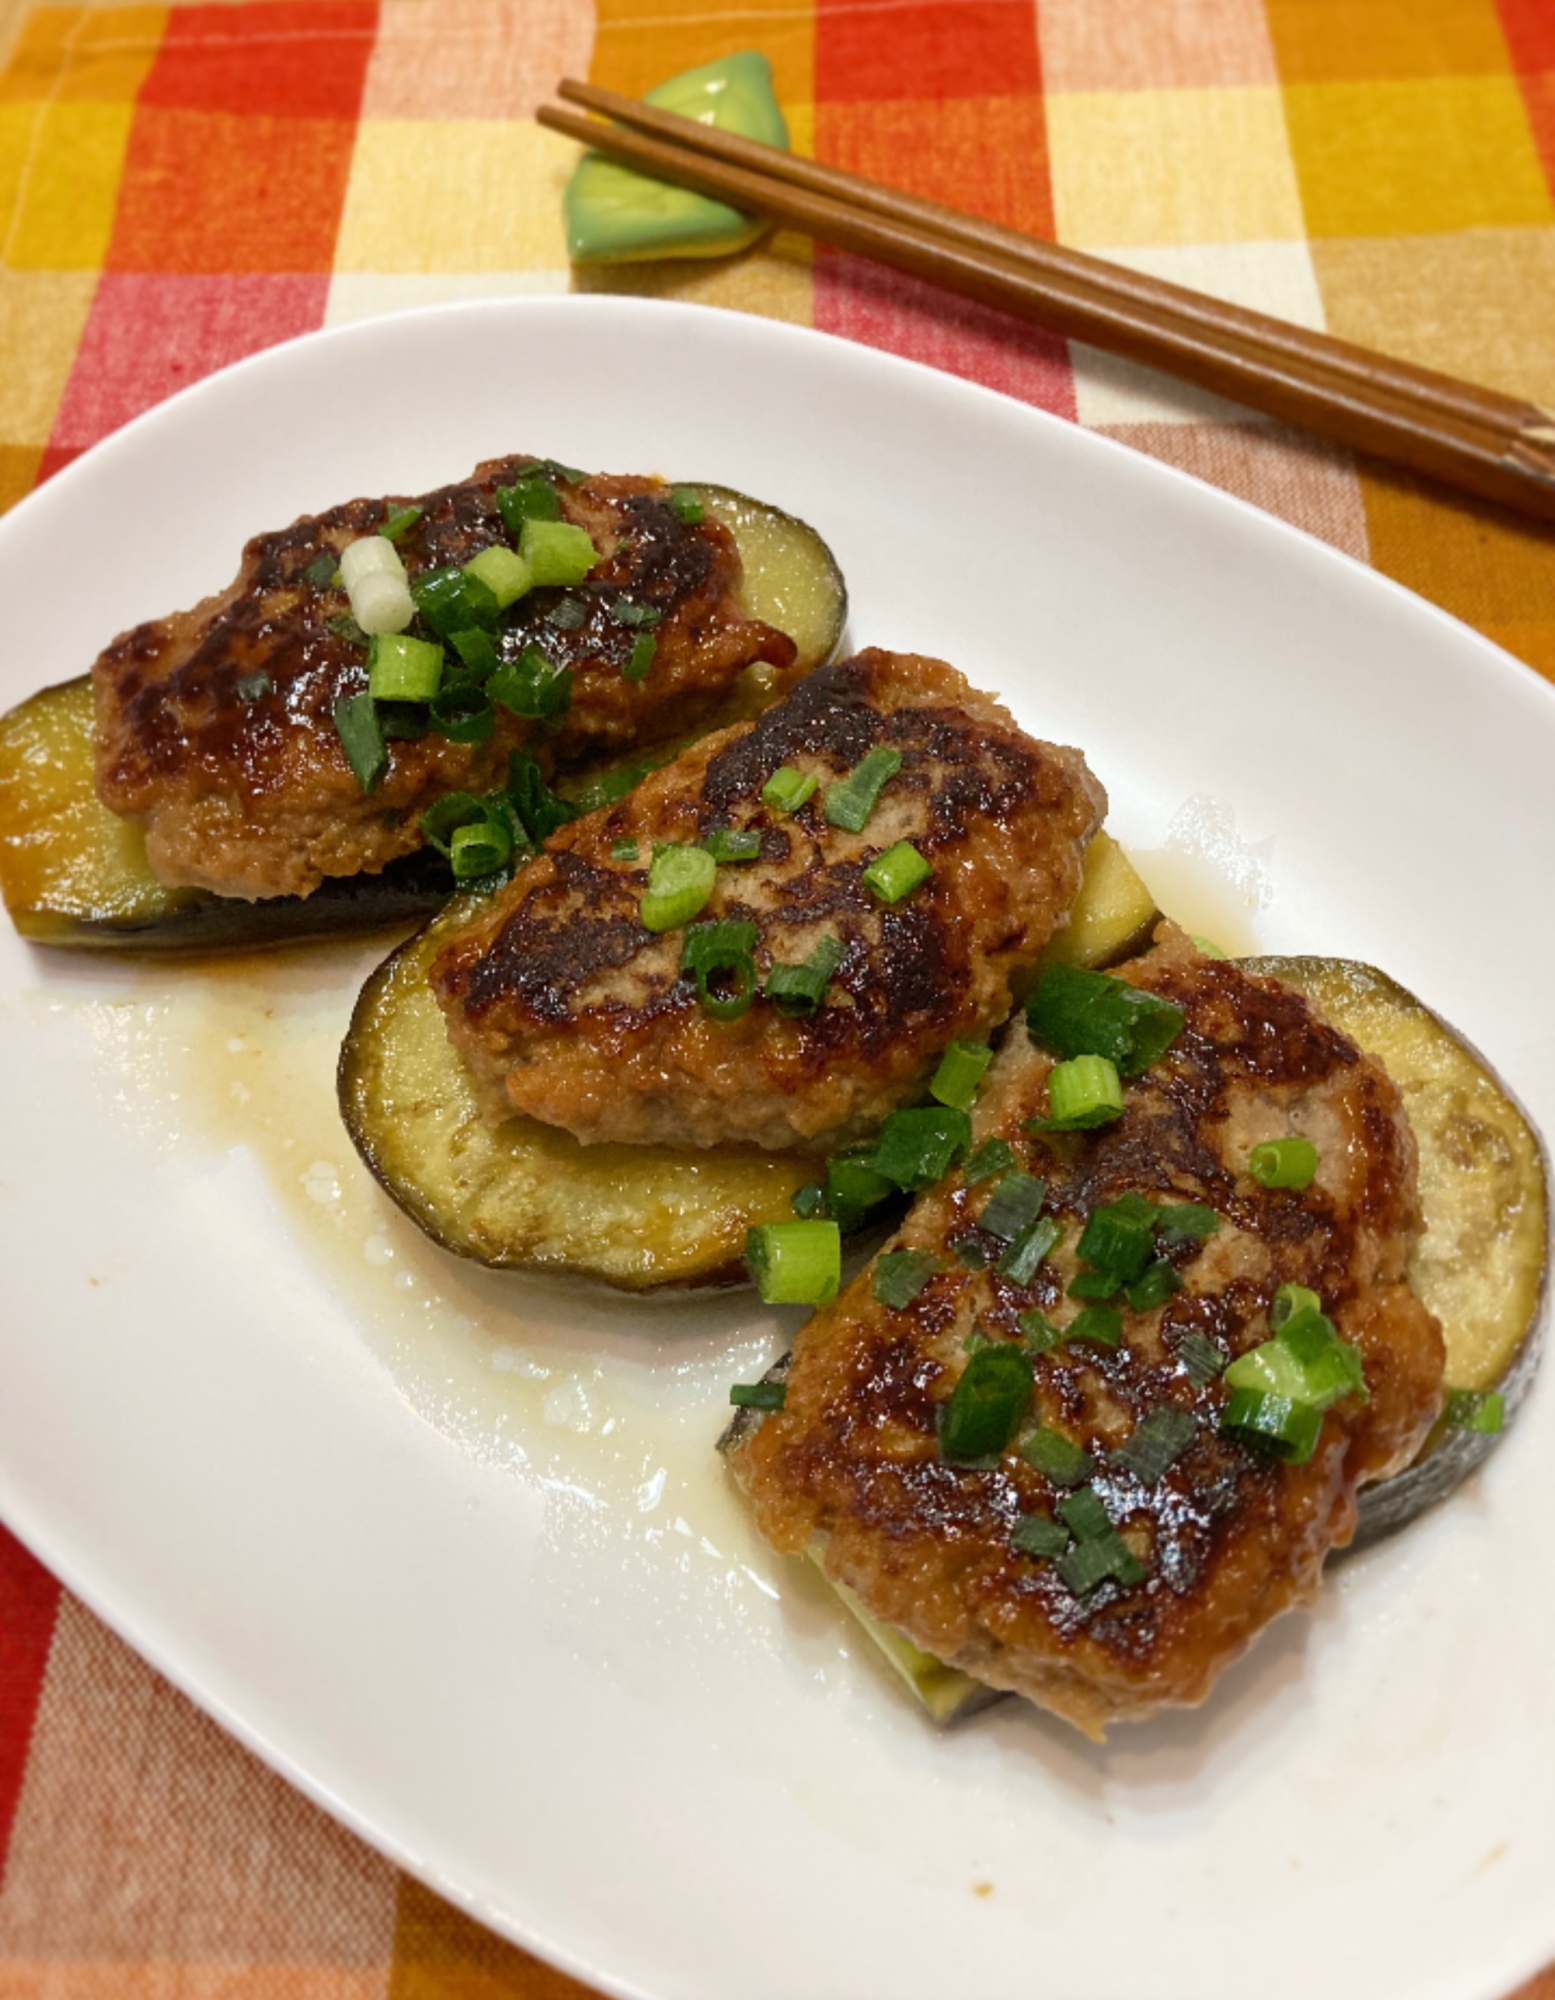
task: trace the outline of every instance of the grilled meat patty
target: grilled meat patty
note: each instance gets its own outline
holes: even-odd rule
[[[309,893],[326,877],[375,871],[422,844],[417,816],[449,790],[486,791],[503,780],[509,751],[526,746],[550,771],[587,756],[668,738],[706,716],[745,666],[759,659],[787,668],[796,652],[786,635],[737,613],[740,563],[732,535],[716,522],[682,523],[662,479],[600,475],[577,483],[532,458],[510,457],[481,464],[470,479],[419,497],[420,516],[398,542],[409,579],[465,562],[485,548],[513,540],[496,503],[497,490],[526,477],[549,476],[564,520],[589,532],[601,559],[583,586],[535,588],[503,613],[496,646],[499,661],[516,660],[531,643],[575,676],[570,709],[544,726],[497,707],[495,733],[482,745],[457,744],[436,733],[390,742],[388,771],[369,797],[354,777],[332,720],[336,702],[367,687],[366,644],[343,633],[350,602],[329,580],[332,557],[410,501],[358,499],[248,542],[235,583],[190,611],[140,625],[112,642],[95,664],[98,794],[109,808],[145,825],[149,860],[163,881],[248,899]],[[658,612],[652,668],[638,681],[622,674],[641,626],[614,615],[621,603]]]
[[[1009,1013],[1012,975],[1065,921],[1106,799],[1078,753],[1030,740],[1002,708],[941,662],[873,650],[813,673],[757,721],[704,739],[617,804],[562,829],[438,958],[430,973],[457,1048],[500,1103],[591,1140],[703,1146],[747,1142],[773,1149],[829,1144],[867,1130],[918,1089],[951,1038],[985,1032]],[[654,843],[696,844],[719,828],[759,833],[760,859],[722,867],[700,920],[730,919],[755,925],[754,970],[764,982],[774,965],[800,965],[828,937],[846,948],[820,1006],[805,1018],[788,1018],[763,996],[735,1020],[713,1019],[681,969],[685,931],[654,935],[639,918]],[[878,745],[900,752],[901,762],[859,834],[828,822],[825,793]],[[896,905],[886,907],[863,881],[862,867],[901,840],[914,844],[934,873]],[[763,785],[784,766],[820,780],[817,792],[790,815],[762,804]]]
[[[1064,1224],[1063,1238],[1025,1285],[997,1274],[1005,1243],[979,1226],[997,1180],[969,1187],[959,1171],[918,1201],[890,1246],[930,1254],[936,1271],[905,1309],[875,1299],[873,1265],[805,1326],[794,1346],[784,1406],[733,1446],[730,1458],[768,1540],[786,1552],[820,1541],[827,1572],[926,1650],[996,1687],[1015,1690],[1097,1736],[1106,1724],[1197,1701],[1274,1615],[1314,1596],[1326,1552],[1354,1532],[1356,1488],[1409,1462],[1440,1409],[1444,1349],[1438,1324],[1407,1287],[1404,1258],[1420,1227],[1413,1140],[1391,1080],[1286,986],[1195,955],[1179,932],[1165,941],[1121,976],[1183,1008],[1186,1024],[1166,1056],[1126,1087],[1122,1119],[1090,1133],[1031,1133],[1026,1121],[1047,1114],[1050,1059],[1018,1023],[992,1069],[973,1118],[976,1138],[1004,1137],[1022,1168],[1049,1183],[1043,1212]],[[1122,1344],[1066,1340],[1034,1356],[1035,1394],[1020,1429],[992,1463],[947,1463],[937,1433],[975,1329],[990,1342],[1042,1347],[1018,1322],[1035,1308],[1063,1328],[1081,1307],[1068,1294],[1084,1218],[1132,1193],[1156,1204],[1206,1204],[1220,1219],[1208,1239],[1158,1240],[1182,1285],[1165,1303],[1137,1312],[1121,1296]],[[1218,1428],[1229,1390],[1203,1363],[1209,1341],[1232,1359],[1270,1338],[1270,1302],[1288,1282],[1315,1290],[1341,1338],[1360,1350],[1368,1392],[1333,1404],[1308,1462],[1285,1465]],[[1024,1516],[1062,1520],[1075,1492],[1022,1455],[1038,1424],[1082,1448],[1091,1462],[1087,1483],[1143,1573],[1076,1592],[1053,1556],[1023,1554],[1013,1538]],[[1306,1190],[1263,1188],[1246,1170],[1251,1145],[1295,1133],[1317,1145],[1318,1176]],[[1155,1483],[1131,1470],[1129,1443],[1161,1408],[1193,1419],[1180,1453]]]

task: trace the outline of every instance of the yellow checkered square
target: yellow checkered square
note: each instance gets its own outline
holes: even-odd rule
[[[368,120],[360,124],[335,259],[335,271],[401,273],[533,271],[568,267],[560,200],[579,149],[572,143],[529,122]]]
[[[47,104],[0,103],[0,263],[19,269],[78,270],[100,268],[107,249],[132,113],[132,106],[71,101]]]
[[[0,373],[0,445],[41,447],[48,442],[97,285],[95,272],[18,271],[0,269],[0,351],[9,358]]]

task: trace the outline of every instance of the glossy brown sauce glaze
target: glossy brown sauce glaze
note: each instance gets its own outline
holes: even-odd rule
[[[1026,1285],[984,1268],[1005,1246],[977,1225],[994,1183],[968,1188],[959,1173],[918,1201],[889,1248],[928,1251],[940,1267],[911,1306],[895,1310],[872,1297],[872,1267],[804,1328],[795,1345],[784,1410],[763,1420],[731,1454],[766,1536],[784,1551],[821,1541],[827,1570],[927,1650],[996,1686],[1017,1690],[1095,1735],[1110,1722],[1197,1700],[1271,1617],[1315,1593],[1326,1552],[1354,1532],[1356,1487],[1408,1462],[1441,1406],[1441,1330],[1407,1287],[1403,1261],[1419,1227],[1413,1140],[1389,1078],[1288,989],[1196,955],[1177,933],[1123,975],[1182,1006],[1186,1025],[1167,1057],[1126,1088],[1123,1119],[1094,1133],[1036,1134],[1027,1121],[1046,1114],[1049,1059],[1018,1025],[991,1072],[974,1119],[976,1138],[1005,1137],[1023,1169],[1049,1183],[1044,1211],[1064,1223],[1063,1239]],[[1022,1431],[992,1464],[947,1464],[937,1429],[975,1329],[992,1341],[1020,1340],[1019,1316],[1035,1308],[1066,1324],[1080,1228],[1093,1208],[1128,1195],[1213,1206],[1220,1224],[1208,1241],[1161,1245],[1183,1285],[1162,1307],[1124,1311],[1122,1344],[1063,1343],[1035,1359],[1035,1401]],[[1218,1429],[1227,1385],[1199,1379],[1183,1359],[1184,1341],[1203,1335],[1233,1358],[1269,1337],[1268,1309],[1279,1285],[1294,1282],[1316,1290],[1341,1336],[1361,1349],[1369,1394],[1333,1406],[1309,1462],[1283,1466]],[[1112,1578],[1077,1596],[1052,1560],[1021,1554],[1010,1537],[1023,1515],[1054,1516],[1064,1493],[1018,1451],[1036,1423],[1061,1432],[1092,1457],[1091,1483],[1145,1575],[1130,1587]],[[1118,1454],[1142,1418],[1164,1404],[1194,1417],[1191,1441],[1157,1484],[1145,1484]],[[1306,1191],[1263,1189],[1245,1170],[1251,1144],[1297,1131],[1319,1147],[1319,1177]]]
[[[948,1041],[1003,1021],[1011,1004],[1010,977],[1066,919],[1105,799],[1078,754],[1027,738],[1004,710],[939,661],[872,651],[813,673],[756,722],[703,740],[614,806],[561,830],[442,954],[431,974],[456,1043],[499,1102],[591,1139],[796,1147],[870,1129],[919,1085]],[[759,859],[721,867],[700,921],[731,919],[756,926],[755,974],[805,962],[825,937],[845,952],[816,1013],[789,1019],[762,997],[738,1020],[713,1020],[681,969],[684,929],[655,936],[639,919],[654,843],[696,844],[718,829],[758,833]],[[827,821],[824,792],[880,745],[903,759],[859,834]],[[897,905],[884,905],[862,878],[864,866],[898,841],[912,841],[934,872]],[[790,815],[764,805],[761,788],[784,765],[818,779],[817,792]]]
[[[788,637],[737,612],[741,570],[733,537],[717,522],[682,523],[661,480],[601,475],[575,483],[518,455],[484,464],[467,480],[415,498],[358,499],[249,542],[234,585],[188,612],[138,626],[109,645],[95,665],[99,795],[110,808],[146,824],[150,859],[163,879],[248,897],[309,893],[325,876],[374,871],[421,844],[415,819],[446,790],[486,790],[502,780],[509,751],[525,747],[550,772],[586,758],[666,740],[708,715],[749,663],[791,666],[796,652]],[[530,644],[575,676],[568,713],[543,725],[496,707],[496,731],[485,745],[459,745],[434,734],[389,743],[389,769],[369,799],[353,777],[332,721],[335,702],[367,686],[366,647],[344,631],[347,594],[318,573],[352,540],[377,531],[390,511],[414,503],[423,511],[398,544],[411,580],[513,540],[495,500],[498,489],[539,471],[556,487],[562,519],[588,530],[602,558],[582,585],[534,589],[502,615],[495,646],[499,661],[516,660]],[[659,613],[652,666],[640,681],[624,675],[640,627],[613,615],[623,598]]]

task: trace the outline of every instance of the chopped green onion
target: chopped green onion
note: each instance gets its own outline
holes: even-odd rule
[[[611,858],[615,863],[635,863],[639,857],[640,843],[636,837],[621,837],[613,840],[611,847]]]
[[[813,1014],[821,1004],[827,985],[845,960],[847,947],[839,938],[827,935],[818,941],[807,960],[798,965],[772,963],[763,990],[765,996],[784,1016],[797,1017]]]
[[[1322,1410],[1351,1393],[1366,1394],[1363,1362],[1359,1350],[1339,1338],[1331,1322],[1319,1310],[1303,1305],[1284,1319],[1274,1336],[1230,1363],[1225,1378],[1232,1389],[1257,1390]]]
[[[930,1095],[943,1105],[969,1112],[983,1075],[992,1059],[992,1050],[981,1043],[959,1038],[950,1042],[929,1085]]]
[[[905,1250],[882,1253],[876,1260],[872,1282],[873,1298],[893,1309],[904,1309],[915,1301],[938,1270],[937,1259],[924,1251]]]
[[[720,828],[707,835],[701,844],[719,865],[754,861],[760,857],[761,839],[758,831]]]
[[[1195,1203],[1161,1205],[1157,1211],[1156,1229],[1159,1237],[1170,1245],[1204,1240],[1219,1228],[1219,1216],[1211,1206]]]
[[[319,589],[335,587],[335,579],[338,573],[338,556],[332,551],[327,550],[316,558],[302,571],[306,581]]]
[[[758,935],[757,925],[742,919],[693,924],[686,933],[680,970],[692,972],[702,1008],[717,1021],[731,1021],[743,1015],[754,1004],[758,983],[753,954]]]
[[[884,851],[862,871],[862,878],[876,898],[887,905],[896,905],[933,874],[932,866],[912,843],[904,840]]]
[[[884,787],[902,768],[902,754],[894,749],[877,744],[846,777],[827,788],[823,800],[824,815],[829,823],[856,834],[863,831]]]
[[[716,881],[716,865],[711,856],[699,848],[674,843],[660,846],[654,854],[639,912],[640,921],[647,930],[660,933],[688,924],[706,904]]]
[[[1293,1136],[1254,1145],[1248,1155],[1248,1172],[1264,1188],[1300,1190],[1308,1187],[1314,1179],[1318,1163],[1317,1150],[1311,1141],[1303,1137]]]
[[[826,1206],[825,1189],[820,1183],[810,1182],[800,1187],[791,1198],[790,1205],[795,1215],[802,1219],[809,1219],[822,1215]]]
[[[1151,1409],[1136,1427],[1130,1437],[1114,1455],[1114,1461],[1130,1472],[1145,1486],[1154,1487],[1189,1444],[1197,1428],[1196,1420],[1191,1413],[1168,1404],[1161,1404]]]
[[[1007,1244],[1014,1240],[1036,1219],[1047,1191],[1047,1181],[1029,1175],[1017,1168],[1012,1168],[1002,1176],[977,1218],[977,1226]]]
[[[1094,1461],[1088,1453],[1063,1433],[1039,1425],[1020,1445],[1021,1456],[1053,1484],[1061,1488],[1078,1487],[1089,1478],[1094,1468]]]
[[[1038,1268],[1062,1237],[1063,1225],[1055,1216],[1039,1216],[1012,1241],[999,1260],[996,1269],[999,1275],[1014,1284],[1024,1286],[1030,1283]]]
[[[1242,1441],[1262,1447],[1285,1463],[1299,1464],[1310,1459],[1321,1431],[1323,1416],[1321,1409],[1258,1388],[1235,1388],[1222,1413],[1219,1427]]]
[[[1058,1560],[1056,1567],[1067,1588],[1077,1597],[1087,1595],[1108,1578],[1116,1579],[1125,1589],[1143,1580],[1147,1572],[1115,1530],[1107,1534],[1079,1541]]]
[[[531,589],[533,578],[529,567],[520,555],[505,545],[493,545],[483,550],[464,564],[465,574],[477,579],[491,591],[500,609],[505,609]]]
[[[600,558],[586,530],[558,520],[540,520],[530,517],[521,526],[519,553],[531,571],[536,586],[569,586],[583,582]]]
[[[489,875],[506,866],[513,854],[515,828],[507,804],[500,794],[488,798],[457,791],[443,795],[422,814],[418,827],[428,843],[448,858],[457,880],[466,881]]]
[[[965,1184],[969,1187],[979,1184],[983,1180],[1004,1173],[1015,1164],[1015,1155],[1009,1143],[1001,1137],[992,1137],[978,1144],[967,1160],[964,1172]]]
[[[786,1383],[778,1381],[761,1381],[756,1383],[731,1385],[729,1396],[730,1405],[770,1412],[783,1410],[786,1398]]]
[[[459,657],[465,675],[479,681],[484,681],[498,668],[499,661],[491,635],[478,628],[471,628],[450,634],[449,642]]]
[[[239,679],[235,685],[235,692],[239,700],[249,704],[274,693],[274,683],[268,671],[258,670]]]
[[[1149,1312],[1162,1305],[1182,1287],[1182,1279],[1171,1264],[1160,1258],[1147,1265],[1139,1277],[1124,1288],[1129,1305],[1137,1313]]]
[[[573,677],[571,670],[559,668],[537,645],[525,645],[517,661],[505,661],[488,680],[487,691],[492,701],[525,719],[538,720],[554,719],[565,713],[571,705]]]
[[[351,611],[363,632],[369,635],[401,633],[412,623],[416,607],[403,563],[393,544],[380,535],[367,535],[348,543],[341,551],[338,576],[348,595]]]
[[[512,486],[498,489],[495,496],[498,508],[510,532],[516,537],[521,536],[526,523],[531,520],[554,521],[560,519],[560,499],[550,481],[542,477],[522,477]]]
[[[418,504],[408,504],[386,512],[385,519],[376,532],[392,543],[398,543],[422,516],[423,510]]]
[[[821,1304],[836,1296],[840,1283],[841,1263],[840,1230],[835,1220],[811,1220],[766,1224],[748,1231],[744,1258],[764,1304]]]
[[[1217,1343],[1195,1330],[1185,1336],[1176,1350],[1178,1359],[1193,1382],[1200,1388],[1220,1375],[1228,1364],[1229,1356]]]
[[[1018,1430],[1029,1408],[1034,1382],[1031,1360],[1021,1347],[1012,1343],[992,1343],[971,1355],[940,1415],[939,1440],[941,1456],[950,1463],[964,1463],[1001,1452]]]
[[[577,808],[557,795],[546,783],[536,762],[521,750],[509,754],[504,794],[530,840],[538,846],[552,833],[579,816]]]
[[[1121,1288],[1120,1282],[1112,1273],[1089,1270],[1081,1270],[1073,1279],[1067,1289],[1067,1295],[1081,1300],[1104,1301],[1114,1298]]]
[[[950,1107],[925,1107],[891,1113],[883,1124],[869,1162],[876,1172],[902,1190],[918,1192],[935,1184],[968,1149],[970,1141],[970,1122],[966,1113]]]
[[[545,623],[554,630],[561,632],[573,632],[581,630],[589,620],[589,606],[580,598],[570,593],[559,598],[544,615]]]
[[[1039,1310],[1034,1308],[1020,1314],[1017,1322],[1028,1350],[1035,1355],[1047,1353],[1062,1342],[1064,1334]]]
[[[449,844],[449,858],[455,879],[462,883],[486,877],[504,868],[511,858],[513,846],[511,831],[494,818],[477,824],[473,823],[455,828]]]
[[[1070,1538],[1067,1530],[1045,1516],[1033,1514],[1019,1518],[1011,1534],[1011,1542],[1019,1552],[1038,1558],[1050,1558],[1062,1555],[1069,1545]]]
[[[1086,1340],[1114,1349],[1120,1347],[1122,1336],[1122,1317],[1116,1309],[1105,1305],[1091,1305],[1084,1308],[1064,1329],[1065,1341]]]
[[[860,1222],[868,1211],[889,1197],[893,1191],[892,1184],[873,1169],[866,1153],[833,1155],[827,1162],[826,1205],[828,1214],[845,1231],[849,1231]]]
[[[441,704],[441,695],[430,704],[411,702],[381,702],[376,703],[379,728],[386,742],[397,740],[418,740],[433,732],[432,714]]]
[[[429,701],[437,694],[442,680],[444,654],[442,646],[418,639],[404,633],[392,634],[381,633],[373,636],[369,649],[369,690],[375,700]]]
[[[1269,1324],[1278,1331],[1293,1315],[1306,1311],[1321,1313],[1321,1298],[1317,1292],[1294,1283],[1286,1283],[1279,1287],[1269,1308]]]
[[[1066,1058],[1089,1055],[1107,1057],[1123,1076],[1136,1076],[1162,1057],[1184,1027],[1183,1009],[1121,979],[1075,966],[1059,964],[1049,967],[1027,1002],[1027,1017],[1033,1033],[1044,1046]]]
[[[334,636],[351,645],[365,647],[369,642],[369,636],[358,623],[355,617],[349,613],[343,613],[329,620],[328,629]]]
[[[450,639],[454,632],[472,628],[495,629],[500,607],[495,594],[481,578],[457,567],[448,567],[420,576],[411,586],[411,595],[424,623],[440,638]]]
[[[387,767],[388,755],[372,695],[365,689],[353,695],[342,697],[333,705],[333,722],[348,762],[363,793],[371,796]]]
[[[618,596],[606,601],[607,614],[618,623],[629,628],[649,629],[658,625],[662,619],[662,611],[656,606],[638,603],[623,596]]]
[[[1102,1538],[1112,1531],[1112,1524],[1101,1497],[1093,1486],[1083,1484],[1058,1503],[1058,1513],[1078,1540],[1085,1541]]]
[[[814,794],[818,786],[818,778],[813,774],[804,773],[792,766],[784,766],[773,773],[763,786],[761,794],[762,802],[771,810],[791,815]]]
[[[1083,1055],[1054,1065],[1048,1076],[1050,1118],[1031,1121],[1041,1129],[1062,1131],[1092,1129],[1116,1120],[1124,1110],[1119,1072],[1108,1058],[1095,1055]]]
[[[991,1254],[980,1238],[973,1234],[950,1239],[948,1246],[966,1270],[977,1271],[986,1269],[991,1260]]]
[[[680,485],[671,488],[668,498],[668,504],[678,520],[684,525],[698,525],[705,519],[705,510],[700,494],[695,487]]]
[[[1089,1216],[1076,1248],[1079,1259],[1122,1284],[1140,1277],[1154,1249],[1156,1212],[1153,1206],[1137,1194],[1126,1194],[1114,1203],[1096,1206]]]
[[[1479,1392],[1465,1389],[1453,1389],[1448,1392],[1442,1420],[1446,1428],[1486,1434],[1497,1434],[1503,1429],[1505,1420],[1505,1398],[1500,1391]]]
[[[629,656],[622,668],[623,677],[634,682],[644,680],[651,671],[656,656],[657,640],[654,632],[644,631],[637,634],[633,641]]]

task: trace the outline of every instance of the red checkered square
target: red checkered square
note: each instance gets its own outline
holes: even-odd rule
[[[173,6],[159,55],[140,93],[141,103],[170,109],[354,120],[360,108],[366,71],[377,30],[378,8],[364,0],[262,0],[250,5]]]

